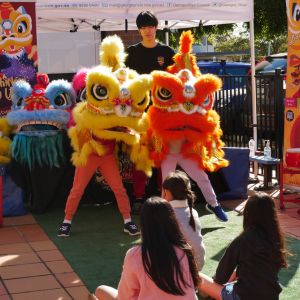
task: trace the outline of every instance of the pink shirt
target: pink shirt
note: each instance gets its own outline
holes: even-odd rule
[[[180,258],[180,263],[183,271],[183,275],[186,281],[191,287],[184,288],[185,296],[176,296],[162,291],[149,277],[146,273],[143,266],[140,246],[136,246],[128,250],[125,257],[124,262],[122,275],[118,287],[118,300],[172,300],[176,299],[185,300],[195,300],[197,299],[192,278],[189,270],[189,266],[187,257],[182,250],[178,249],[177,254]]]

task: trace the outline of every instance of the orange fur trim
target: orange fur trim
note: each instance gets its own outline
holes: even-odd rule
[[[174,60],[174,64],[168,67],[167,71],[174,74],[179,72],[179,71],[183,69],[187,69],[191,71],[194,76],[197,77],[201,75],[201,73],[197,65],[197,60],[195,56],[196,55],[191,54],[192,49],[192,45],[194,41],[194,38],[192,33],[189,29],[189,31],[185,31],[181,33],[180,40],[180,44],[179,51],[178,53],[174,55],[173,60]]]

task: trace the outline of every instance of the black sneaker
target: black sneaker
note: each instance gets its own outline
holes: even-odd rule
[[[139,235],[140,233],[140,232],[137,226],[134,222],[131,221],[124,224],[124,232],[125,232],[132,236]]]
[[[212,205],[206,204],[206,210],[212,213],[214,213],[217,219],[222,222],[227,222],[228,220],[227,214],[225,212],[222,208],[220,204],[215,207],[210,206]]]
[[[62,223],[58,230],[58,232],[57,236],[60,237],[69,237],[70,235],[71,228],[71,224],[69,223]]]

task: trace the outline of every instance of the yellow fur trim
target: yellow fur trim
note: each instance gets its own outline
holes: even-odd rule
[[[9,137],[8,137],[11,133],[12,132],[12,128],[8,123],[7,119],[5,118],[0,118],[0,130],[1,134],[0,141],[0,163],[3,164],[7,164],[11,161],[10,154],[10,149],[11,141]]]
[[[120,37],[116,35],[112,35],[105,38],[100,45],[99,51],[100,49],[99,59],[101,63],[101,65],[104,65],[112,68],[112,72],[120,68],[125,66],[125,59],[127,55],[124,49],[124,45]]]
[[[12,132],[12,128],[9,124],[6,118],[0,118],[0,130],[3,134],[3,135],[8,137]]]
[[[131,161],[135,164],[135,168],[138,170],[143,171],[147,176],[151,176],[153,163],[150,159],[149,156],[149,151],[147,146],[145,145],[135,145],[131,148],[130,157]]]
[[[87,75],[86,92],[88,102],[97,107],[108,110],[112,110],[113,108],[112,100],[118,97],[120,89],[120,86],[117,78],[113,77],[110,70],[101,66],[91,70]],[[97,86],[101,85],[101,87],[106,88],[107,92],[107,97],[102,97],[104,98],[100,100],[95,97],[95,91]]]
[[[9,163],[11,159],[10,158],[10,147],[11,141],[10,139],[6,137],[2,137],[1,139],[0,137],[0,163],[5,164]]]

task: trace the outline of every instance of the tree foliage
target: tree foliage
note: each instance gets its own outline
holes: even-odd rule
[[[269,39],[273,39],[280,35],[284,35],[287,34],[287,23],[286,4],[286,0],[254,0],[254,18],[255,36],[258,38]]]
[[[257,52],[257,56],[265,56],[268,52],[270,46],[271,53],[275,53],[287,51],[287,27],[286,4],[286,0],[254,0],[254,20],[255,42],[255,47]],[[244,32],[241,32],[241,36],[233,36],[232,34],[236,24],[229,24],[210,26],[202,26],[200,22],[199,26],[191,29],[194,35],[195,43],[201,43],[203,36],[207,36],[209,41],[215,46],[216,51],[240,51],[249,49],[249,36],[247,32],[249,33],[249,23],[244,23]],[[176,30],[169,33],[170,38],[169,41],[171,47],[176,48],[178,47],[180,34],[184,30]],[[165,35],[163,31],[158,34],[159,39],[163,41],[165,40]]]

